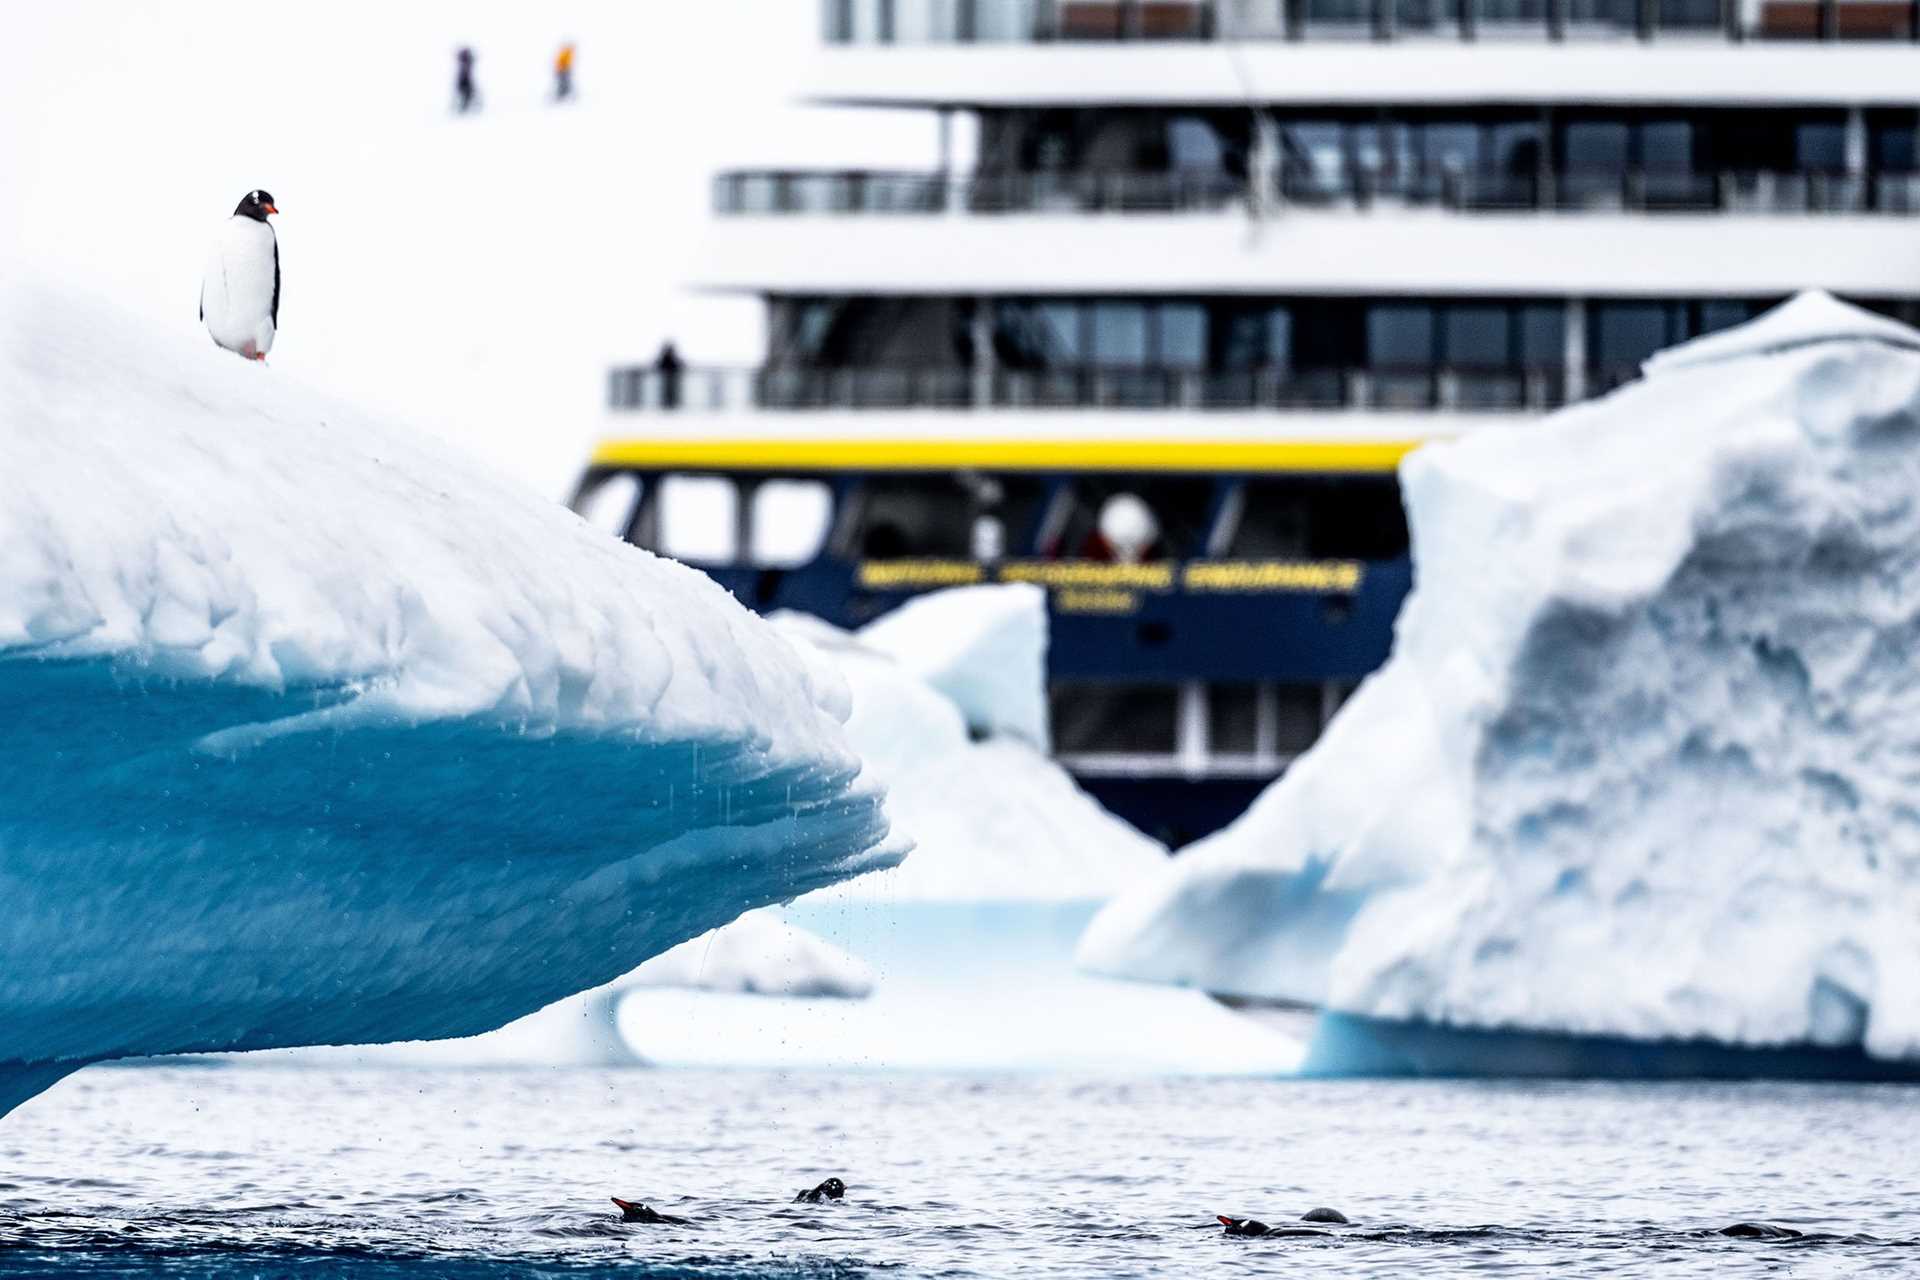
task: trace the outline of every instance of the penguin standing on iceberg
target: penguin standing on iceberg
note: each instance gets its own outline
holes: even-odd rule
[[[200,316],[217,345],[253,360],[264,361],[274,339],[280,295],[280,269],[275,232],[266,218],[278,212],[272,196],[264,190],[253,190],[241,200],[217,238],[207,263],[200,301]]]

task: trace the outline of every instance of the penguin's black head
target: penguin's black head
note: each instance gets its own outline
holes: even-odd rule
[[[269,214],[277,214],[278,210],[271,194],[263,190],[256,189],[248,193],[239,203],[234,212],[234,216],[243,216],[264,222]]]
[[[819,1185],[818,1189],[823,1196],[829,1199],[838,1200],[844,1196],[846,1188],[844,1183],[839,1177],[829,1177]]]

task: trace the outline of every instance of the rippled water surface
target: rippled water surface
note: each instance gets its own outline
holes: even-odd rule
[[[86,1070],[0,1122],[0,1270],[93,1275],[295,1275],[968,1276],[1480,1274],[1568,1265],[1585,1275],[1920,1275],[1920,1091],[1901,1087],[1528,1085],[1152,1080],[620,1071],[433,1072],[159,1067]],[[1321,1237],[1230,1240],[1211,1222],[1218,1212],[1282,1223],[1319,1204],[1343,1209],[1355,1222]],[[644,1199],[688,1226],[622,1226],[608,1196]],[[1793,1226],[1806,1238],[1779,1242],[1724,1239],[1713,1229],[1751,1219]],[[791,1205],[793,1192],[835,1173],[851,1187],[840,1204]]]

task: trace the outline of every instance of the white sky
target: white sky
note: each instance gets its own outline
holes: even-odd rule
[[[819,41],[816,0],[744,0],[517,3],[339,1],[307,4],[69,1],[8,4],[0,46],[0,240],[35,270],[104,294],[163,325],[194,325],[199,277],[213,232],[245,191],[262,186],[276,195],[285,283],[279,336],[266,375],[298,379],[390,412],[456,443],[551,496],[564,493],[597,431],[607,365],[649,358],[668,335],[690,362],[749,362],[760,354],[762,310],[753,300],[701,298],[680,289],[702,251],[712,172],[734,164],[932,166],[936,128],[928,116],[817,111],[792,104]],[[477,119],[449,115],[455,48],[473,45],[486,109]],[[550,58],[563,38],[577,41],[577,105],[549,106]]]

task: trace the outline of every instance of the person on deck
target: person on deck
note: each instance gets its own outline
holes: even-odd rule
[[[474,54],[470,47],[461,47],[456,56],[455,111],[459,114],[467,114],[477,109],[478,97],[473,74]]]
[[[569,101],[573,95],[572,75],[575,47],[571,41],[561,46],[554,60],[555,88],[555,101]]]
[[[672,341],[667,341],[662,346],[655,362],[655,371],[659,392],[660,408],[673,409],[679,406],[681,376],[684,366]]]

